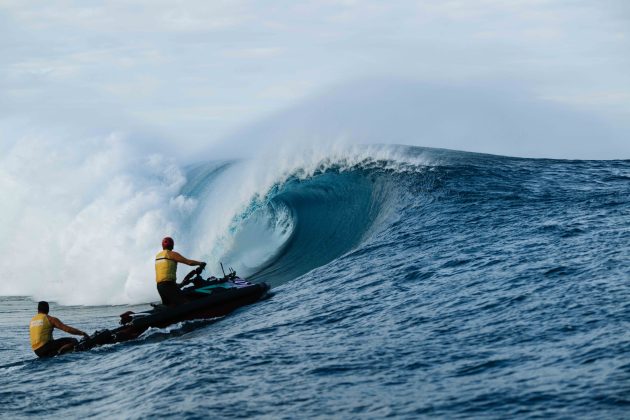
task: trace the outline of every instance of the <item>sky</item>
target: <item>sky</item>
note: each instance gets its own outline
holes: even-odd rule
[[[360,143],[399,143],[529,157],[630,159],[630,2],[623,0],[513,0],[377,1],[373,0],[263,1],[165,1],[161,0],[117,1],[58,1],[0,0],[0,147],[30,133],[52,133],[70,139],[118,133],[141,147],[185,159],[253,151],[261,143],[282,137],[294,141],[318,142],[338,136]]]
[[[347,159],[349,149],[379,160],[378,149],[391,158],[392,147],[346,148],[347,144],[403,144],[535,158],[588,159],[630,159],[630,2],[626,0],[363,0],[284,1],[220,0],[56,1],[0,0],[0,213],[0,237],[12,239],[0,244],[0,270],[11,282],[0,282],[0,295],[25,295],[68,303],[92,304],[145,302],[158,296],[145,275],[153,270],[152,255],[163,236],[185,237],[182,251],[213,261],[225,251],[222,242],[237,214],[289,172]],[[226,175],[208,200],[182,194],[190,163],[251,156]],[[192,237],[185,233],[193,215],[205,223]],[[103,267],[103,254],[118,262]]]

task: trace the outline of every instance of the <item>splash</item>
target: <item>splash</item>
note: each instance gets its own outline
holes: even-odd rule
[[[1,210],[0,234],[6,239],[0,246],[4,257],[0,263],[5,279],[0,286],[0,295],[28,295],[36,298],[76,304],[116,303],[145,301],[153,297],[145,284],[152,269],[151,258],[157,241],[165,234],[178,235],[181,223],[196,205],[196,200],[178,193],[186,180],[182,172],[173,162],[158,155],[145,155],[139,152],[123,137],[115,134],[107,137],[70,142],[63,138],[28,136],[15,141],[0,160],[0,191],[5,203]]]

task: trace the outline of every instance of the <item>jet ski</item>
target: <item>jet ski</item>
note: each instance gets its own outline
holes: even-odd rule
[[[185,286],[180,290],[188,302],[174,306],[167,306],[159,304],[152,304],[153,308],[143,312],[136,313],[129,311],[120,315],[120,327],[111,330],[107,329],[98,331],[88,337],[82,339],[75,347],[75,351],[85,351],[98,346],[126,341],[136,338],[151,327],[160,328],[183,321],[201,319],[208,319],[223,316],[238,308],[255,302],[267,296],[270,287],[266,282],[253,283],[239,277],[234,270],[230,269],[230,273],[221,278],[210,277],[204,280],[201,276],[202,266],[188,273],[180,287]]]

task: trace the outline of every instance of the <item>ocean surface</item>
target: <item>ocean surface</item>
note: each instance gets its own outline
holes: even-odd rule
[[[205,254],[203,239],[185,253],[190,257],[220,258],[249,279],[271,283],[273,296],[218,319],[189,322],[149,331],[136,340],[39,361],[30,350],[27,324],[35,312],[37,296],[0,296],[0,418],[84,418],[387,418],[630,418],[630,161],[581,161],[525,159],[410,147],[383,146],[377,155],[365,150],[359,159],[336,156],[307,167],[295,166],[246,197],[246,206],[226,208],[229,219],[222,236],[213,233],[212,242],[222,246]],[[211,194],[240,170],[242,162],[202,162],[183,168],[185,179],[175,194],[198,202],[182,223],[176,243],[187,243],[187,235],[202,239],[218,221],[204,209],[223,206]],[[51,303],[51,315],[86,331],[116,327],[119,313],[147,308],[147,303],[110,305],[85,303],[76,295],[76,303]],[[107,269],[101,282],[90,285],[94,295],[107,295]],[[147,269],[146,284],[153,290],[153,273]]]

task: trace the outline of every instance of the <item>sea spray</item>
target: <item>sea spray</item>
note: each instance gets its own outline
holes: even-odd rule
[[[154,298],[152,290],[146,284],[152,269],[151,257],[160,238],[166,234],[177,235],[182,221],[196,206],[195,198],[181,196],[179,192],[186,180],[182,172],[174,162],[162,156],[139,153],[126,138],[117,135],[78,141],[61,138],[24,137],[15,142],[2,156],[0,163],[1,195],[6,203],[0,210],[2,221],[0,227],[3,237],[12,239],[0,244],[0,250],[5,257],[0,263],[5,279],[0,286],[0,293],[4,295],[30,295],[37,299],[53,300],[69,304],[111,304],[146,301]]]

